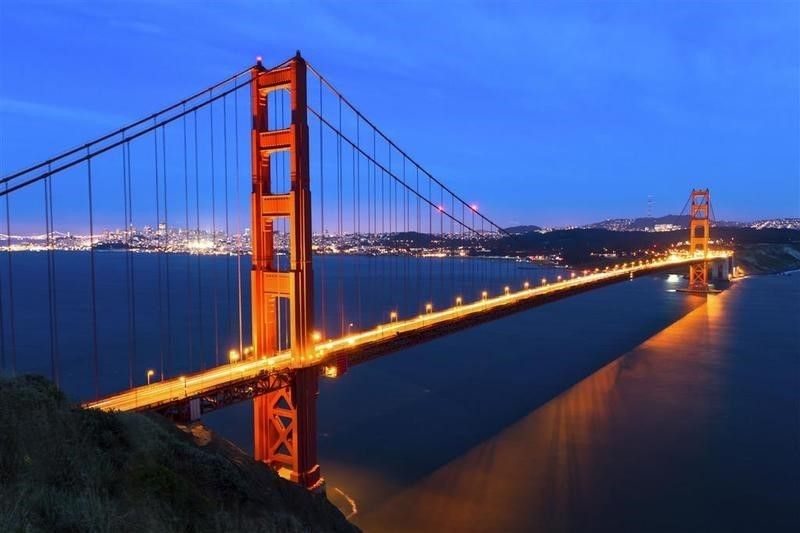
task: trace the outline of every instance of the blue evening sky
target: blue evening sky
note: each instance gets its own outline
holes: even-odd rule
[[[717,218],[744,220],[800,214],[800,2],[407,2],[68,1],[50,2],[0,0],[0,174],[5,174],[101,134],[181,98],[252,63],[257,54],[269,65],[291,56],[297,48],[393,139],[437,176],[501,224],[528,223],[547,225],[582,224],[609,217],[646,215],[648,194],[654,196],[654,215],[679,212],[691,187],[711,187]]]

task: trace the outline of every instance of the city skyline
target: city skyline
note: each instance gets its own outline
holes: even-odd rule
[[[465,4],[460,10],[460,19],[445,25],[450,10],[431,7],[334,9],[325,3],[301,17],[287,5],[270,6],[282,24],[264,32],[259,5],[243,5],[237,14],[227,12],[220,3],[197,6],[191,16],[195,24],[183,24],[183,11],[156,1],[145,17],[132,3],[88,4],[3,5],[2,62],[6,74],[0,83],[0,120],[9,134],[0,150],[2,175],[105,132],[151,110],[153,103],[170,104],[189,89],[229,75],[231,65],[245,66],[260,54],[268,65],[292,55],[285,43],[294,42],[379,123],[392,125],[391,136],[437,176],[453,184],[501,225],[533,224],[556,227],[586,224],[609,218],[643,216],[652,208],[654,213],[677,213],[685,198],[673,198],[671,191],[708,186],[723,211],[717,214],[724,220],[751,220],[797,216],[800,191],[796,146],[800,143],[796,47],[799,36],[796,7],[789,4],[726,4],[723,9],[702,4],[636,6],[575,4],[562,11],[543,6],[507,5],[502,13],[480,4]],[[35,84],[42,62],[59,82],[57,106],[49,84]],[[488,184],[495,180],[536,194],[505,195]],[[220,21],[220,32],[213,40],[198,29],[211,20]],[[91,27],[77,37],[53,28]],[[415,28],[418,40],[398,39],[404,28]],[[747,190],[757,183],[763,197],[753,203]],[[493,131],[494,142],[474,144],[484,131]],[[151,68],[160,68],[157,85],[148,74]],[[84,59],[78,64],[63,60],[66,54]],[[118,75],[117,62],[124,61],[125,75]]]

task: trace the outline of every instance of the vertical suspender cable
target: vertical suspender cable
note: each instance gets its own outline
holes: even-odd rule
[[[234,92],[234,115],[235,119],[234,128],[235,159],[234,176],[236,187],[236,213],[237,235],[236,255],[237,267],[237,291],[238,303],[237,301],[239,353],[243,353],[243,312],[242,289],[242,276],[241,253],[242,246],[241,211],[241,181],[239,171],[239,131],[238,120],[239,116],[238,105],[238,92]],[[238,76],[233,83],[238,84]]]
[[[342,120],[342,113],[341,98],[339,98],[339,131],[337,137],[337,230],[339,242],[341,243],[343,229],[342,225],[343,217],[343,206],[342,201],[343,197],[342,144],[341,140]],[[338,294],[339,306],[340,328],[341,336],[345,335],[345,325],[344,300],[343,280],[344,274],[342,258],[336,258],[339,265],[338,282]]]
[[[164,126],[162,126],[162,157],[163,169],[162,173],[163,183],[164,205],[164,243],[166,274],[167,334],[167,339],[166,360],[161,370],[161,379],[163,380],[170,367],[172,348],[171,298],[170,265],[170,256],[169,243],[170,229],[168,217],[168,200],[167,177],[167,161],[166,132]]]
[[[214,150],[214,126],[213,101],[209,104],[210,132],[211,188],[211,200],[212,228],[211,233],[212,253],[216,254],[217,246],[216,205],[215,163]],[[219,326],[218,291],[218,277],[216,255],[212,256],[213,303],[214,341],[215,364],[220,365]],[[211,97],[211,91],[208,96]]]
[[[161,232],[160,203],[159,165],[158,156],[158,129],[154,129],[153,134],[154,163],[155,198],[156,218],[157,265],[157,314],[159,326],[159,357],[160,373],[163,377],[164,369],[165,350],[164,341],[164,324],[162,299],[163,295],[162,262],[162,255],[164,252]],[[153,120],[155,125],[156,121],[155,116]]]
[[[357,176],[361,170],[356,165],[360,166],[360,159],[356,156],[356,151],[353,147],[352,152],[352,168],[353,190],[353,210],[354,214],[353,223],[353,235],[356,246],[355,261],[356,297],[356,315],[357,325],[361,328],[361,291],[360,268],[361,257],[360,254],[360,222],[359,195],[360,181]]]
[[[202,273],[201,255],[198,250],[196,254],[197,286],[198,334],[198,356],[200,360],[200,368],[205,370],[204,337],[203,316]],[[196,108],[193,112],[194,157],[195,197],[196,223],[195,234],[198,243],[200,239],[200,203],[199,180],[199,160],[198,127],[197,111]]]
[[[319,156],[320,166],[319,170],[320,176],[320,212],[321,234],[321,255],[320,260],[321,294],[321,329],[323,338],[327,338],[326,305],[326,286],[325,265],[326,261],[325,252],[325,230],[324,207],[324,155],[323,132],[323,124],[321,118],[319,121]],[[323,113],[323,84],[320,78],[319,89],[319,107],[320,117]]]
[[[186,296],[186,311],[188,367],[189,371],[193,370],[193,340],[192,309],[191,286],[191,256],[188,250],[185,251],[186,261],[186,280],[185,284]],[[184,114],[182,118],[183,126],[184,178],[184,195],[185,217],[185,244],[190,245],[189,196],[188,155],[187,128],[185,109],[184,103]]]
[[[223,157],[224,163],[223,167],[225,190],[224,196],[225,208],[225,244],[226,248],[224,256],[225,258],[225,278],[226,300],[226,329],[225,338],[226,342],[230,343],[232,330],[232,318],[231,307],[232,303],[231,296],[231,268],[230,251],[229,196],[228,150],[227,108],[227,101],[228,95],[223,96]]]
[[[130,318],[131,322],[130,327],[131,329],[129,359],[129,381],[131,388],[133,385],[133,374],[137,353],[137,333],[136,310],[136,284],[134,255],[129,247],[127,252],[127,258],[129,263],[128,270],[130,278],[129,288],[130,287],[129,301],[131,308]],[[129,231],[132,231],[134,224],[133,217],[131,155],[131,146],[128,142],[127,149],[127,160],[126,164],[127,176],[127,209],[129,220]]]
[[[6,217],[7,256],[9,307],[9,323],[11,346],[11,375],[15,376],[17,367],[16,350],[16,339],[15,308],[14,295],[13,272],[11,245],[10,203],[8,191],[8,181],[5,185],[6,191],[5,197]]]
[[[88,158],[87,163],[88,202],[89,218],[89,227],[90,235],[89,244],[90,248],[91,296],[92,347],[95,397],[99,397],[99,358],[98,349],[97,326],[96,293],[96,267],[95,262],[94,239],[93,201],[92,188],[92,170],[91,166],[92,160]]]
[[[58,346],[56,295],[55,280],[55,270],[53,232],[52,193],[52,178],[49,174],[51,170],[51,164],[48,162],[48,177],[44,180],[45,186],[45,209],[47,253],[48,281],[48,296],[50,339],[51,365],[51,379],[58,387],[59,383]]]
[[[123,226],[123,232],[125,248],[125,266],[126,288],[127,326],[128,353],[129,367],[133,352],[134,336],[132,326],[131,292],[130,245],[130,235],[128,191],[128,155],[129,145],[126,143],[122,145],[122,178],[123,212],[124,221]],[[129,386],[131,386],[130,379],[132,376],[129,372]],[[123,132],[122,137],[124,141],[125,136]]]

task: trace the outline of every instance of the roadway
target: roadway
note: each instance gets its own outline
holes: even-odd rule
[[[209,369],[125,390],[98,400],[85,403],[84,407],[108,410],[131,411],[149,410],[205,396],[230,386],[301,367],[318,366],[334,374],[333,367],[324,368],[345,357],[358,362],[467,327],[534,305],[639,275],[684,266],[705,260],[701,257],[691,257],[684,255],[671,255],[665,259],[631,263],[601,271],[592,271],[581,275],[574,273],[558,281],[531,284],[516,292],[506,288],[504,294],[490,298],[485,292],[481,300],[467,303],[458,299],[452,307],[438,311],[428,308],[425,313],[409,319],[403,319],[393,316],[391,321],[366,331],[353,333],[336,339],[316,342],[313,353],[294,358],[288,350],[269,357],[237,361]],[[726,258],[729,252],[711,252],[706,260]]]

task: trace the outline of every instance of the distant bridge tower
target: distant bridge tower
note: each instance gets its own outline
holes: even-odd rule
[[[310,184],[307,112],[306,63],[299,53],[283,66],[270,70],[263,69],[260,62],[251,70],[252,147],[252,271],[251,275],[252,315],[252,337],[255,357],[271,357],[278,351],[281,324],[288,324],[292,366],[290,386],[254,398],[254,457],[268,463],[283,476],[311,489],[323,487],[317,457],[316,430],[316,398],[318,394],[318,369],[307,357],[312,348],[313,297]],[[269,93],[287,90],[291,107],[291,122],[288,128],[269,130],[269,112],[284,112],[269,109]],[[275,192],[270,173],[272,155],[281,152],[289,153],[290,191]],[[287,219],[289,230],[289,266],[282,269],[274,252],[274,221],[279,218]]]
[[[690,228],[689,251],[691,256],[701,252],[706,258],[709,249],[710,213],[710,194],[708,189],[693,189],[690,196]],[[689,266],[689,290],[696,291],[708,291],[708,265],[706,260]]]

